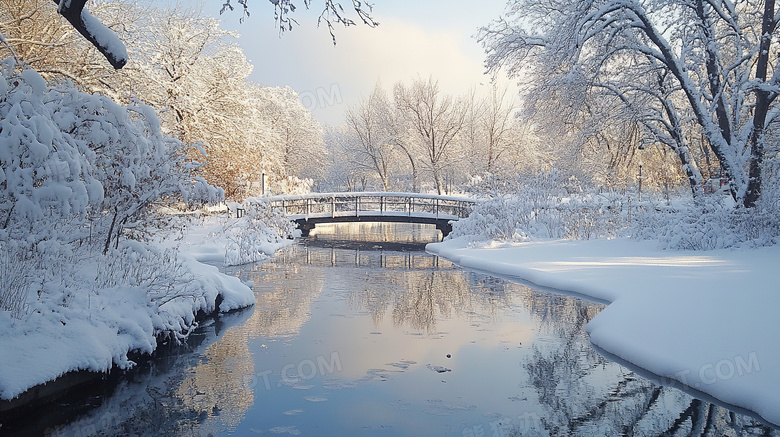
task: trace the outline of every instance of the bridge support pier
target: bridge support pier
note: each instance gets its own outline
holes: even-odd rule
[[[436,223],[436,229],[438,229],[442,234],[442,238],[446,237],[452,232],[453,228],[453,227],[451,222],[444,222],[440,221]]]
[[[300,230],[303,237],[308,237],[311,231],[315,228],[315,224],[305,219],[295,220],[298,229]]]

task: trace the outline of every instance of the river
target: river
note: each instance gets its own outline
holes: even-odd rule
[[[753,418],[697,398],[675,388],[656,384],[593,350],[583,327],[604,305],[461,269],[424,251],[424,243],[438,240],[436,232],[423,226],[354,224],[324,227],[264,263],[231,269],[231,273],[253,282],[258,303],[252,308],[220,317],[201,326],[186,345],[161,354],[105,388],[80,400],[59,403],[41,424],[30,424],[26,431],[41,431],[57,436],[128,435],[489,436],[546,435],[774,435],[778,432]]]

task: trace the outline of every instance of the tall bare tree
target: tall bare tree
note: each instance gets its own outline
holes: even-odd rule
[[[458,137],[464,127],[467,111],[463,102],[448,95],[443,95],[438,86],[438,81],[431,78],[425,81],[419,78],[413,80],[410,86],[398,82],[394,88],[395,104],[405,115],[416,140],[424,152],[425,158],[424,163],[432,175],[437,193],[442,194],[444,190],[442,174],[448,163],[448,153],[457,146]]]
[[[485,112],[482,118],[482,123],[485,136],[486,147],[485,154],[486,159],[485,166],[485,171],[492,174],[496,169],[497,164],[505,154],[509,153],[510,149],[518,146],[517,124],[514,117],[516,109],[514,100],[507,100],[508,89],[494,85],[490,96],[486,101]]]
[[[352,160],[356,165],[367,168],[374,172],[380,180],[385,191],[390,191],[390,173],[394,154],[393,137],[393,132],[389,130],[386,124],[386,118],[382,112],[387,108],[385,92],[378,83],[371,95],[349,109],[346,114],[346,122],[354,136],[352,152]]]

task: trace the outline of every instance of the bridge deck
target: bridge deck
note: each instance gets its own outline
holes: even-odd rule
[[[435,199],[458,202],[475,203],[474,199],[468,197],[441,195],[422,193],[388,192],[334,192],[330,193],[312,193],[300,195],[281,195],[269,196],[268,200],[272,202],[283,201],[289,201],[305,199],[347,198],[364,197],[387,197],[423,199]]]
[[[420,212],[387,211],[361,210],[359,211],[338,211],[334,213],[330,212],[326,212],[305,214],[288,214],[287,217],[292,220],[307,219],[341,218],[350,217],[355,217],[374,218],[379,219],[388,217],[399,218],[409,217],[414,218],[441,219],[456,221],[461,218],[457,215]]]

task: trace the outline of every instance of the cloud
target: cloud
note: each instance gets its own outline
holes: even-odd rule
[[[325,26],[316,28],[316,17],[303,16],[298,27],[279,38],[271,23],[260,25],[247,21],[240,25],[228,23],[226,27],[235,29],[242,34],[239,43],[255,66],[252,79],[262,84],[274,86],[289,85],[306,96],[324,96],[313,110],[318,120],[330,124],[339,124],[343,119],[344,111],[372,91],[378,79],[388,91],[396,81],[408,82],[419,75],[423,80],[432,75],[439,80],[440,87],[447,93],[461,95],[480,84],[488,84],[489,80],[483,73],[481,47],[471,36],[477,29],[464,29],[461,23],[459,27],[429,26],[391,17],[382,17],[380,26],[374,29],[361,25],[346,29],[336,28],[337,46],[333,45]],[[263,20],[270,21],[267,16],[259,16]]]

